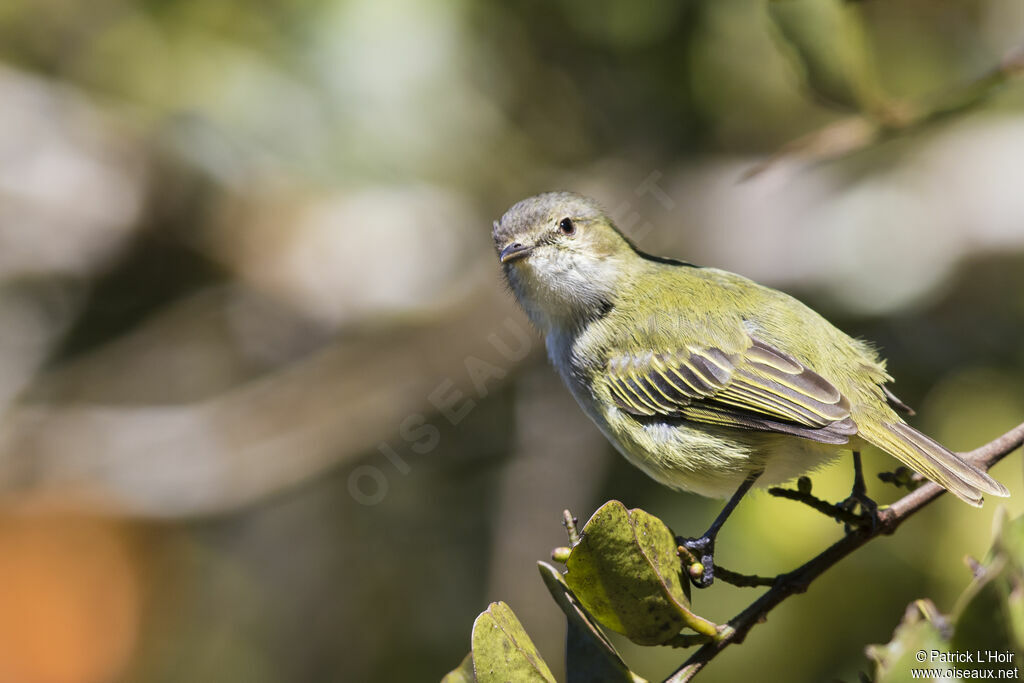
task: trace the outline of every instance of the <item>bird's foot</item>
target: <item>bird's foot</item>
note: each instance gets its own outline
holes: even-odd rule
[[[703,535],[698,538],[676,538],[681,551],[680,554],[687,558],[687,571],[693,585],[699,588],[707,588],[714,582],[714,549],[715,539],[723,525],[739,502],[760,476],[764,470],[756,470],[747,476]]]
[[[685,551],[684,556],[687,561],[687,573],[693,585],[699,588],[706,588],[713,584],[714,578],[714,545],[715,539],[711,536],[705,535],[698,538],[677,538],[677,544]]]
[[[872,532],[877,530],[880,521],[878,504],[863,491],[855,488],[848,497],[838,504],[839,508],[857,516],[857,521],[844,521],[844,532],[849,533],[858,528],[869,527]]]
[[[880,521],[878,506],[876,502],[867,496],[860,452],[853,450],[854,480],[850,496],[843,501],[839,503],[837,507],[851,514],[856,514],[855,520],[844,522],[844,529],[847,534],[852,533],[855,529],[870,528],[871,533],[877,531]]]

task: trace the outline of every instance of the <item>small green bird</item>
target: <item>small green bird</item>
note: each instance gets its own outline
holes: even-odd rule
[[[983,493],[1007,497],[1007,488],[933,440],[906,424],[894,409],[910,412],[884,385],[892,381],[874,348],[845,334],[798,300],[733,273],[644,254],[625,238],[591,199],[571,193],[547,193],[515,203],[493,227],[493,237],[509,286],[534,324],[544,333],[549,357],[583,410],[628,460],[662,484],[711,497],[733,497],[705,535],[686,544],[699,555],[705,572],[693,580],[699,587],[712,583],[714,538],[727,516],[750,487],[777,485],[825,464],[845,450],[853,450],[856,476],[852,499],[874,512],[874,505],[865,494],[858,450],[872,443],[973,506],[981,506]]]

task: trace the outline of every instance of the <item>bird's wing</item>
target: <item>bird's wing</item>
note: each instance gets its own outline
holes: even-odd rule
[[[752,337],[750,345],[744,351],[729,353],[717,348],[692,348],[676,351],[653,351],[643,354],[627,353],[613,354],[605,368],[604,378],[613,401],[618,408],[640,418],[676,418],[735,428],[790,434],[825,443],[844,444],[858,429],[850,417],[850,403],[835,386],[788,354]]]

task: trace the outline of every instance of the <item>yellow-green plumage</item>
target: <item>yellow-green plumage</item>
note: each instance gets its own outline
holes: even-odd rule
[[[494,237],[510,286],[529,316],[545,334],[550,357],[581,406],[626,457],[657,480],[674,487],[716,497],[728,497],[751,473],[764,469],[759,486],[778,484],[829,461],[843,450],[858,450],[864,441],[876,445],[973,505],[980,505],[983,494],[1008,495],[1004,486],[903,422],[882,386],[893,380],[871,346],[847,336],[796,299],[732,273],[651,257],[636,250],[589,199],[569,193],[550,193],[516,203],[494,227]]]

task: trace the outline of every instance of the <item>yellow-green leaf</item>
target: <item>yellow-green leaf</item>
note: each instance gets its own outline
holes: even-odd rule
[[[474,624],[472,636],[472,647],[473,667],[477,683],[514,683],[538,681],[554,683],[554,678],[549,668],[540,656],[535,646],[508,605],[502,602],[491,603],[487,611],[479,616]]]
[[[587,683],[591,681],[601,681],[609,683],[647,683],[644,679],[630,671],[618,653],[593,619],[579,603],[559,571],[547,563],[539,562],[538,566],[542,577],[553,598],[567,617],[566,659],[567,683]]]
[[[662,644],[673,638],[685,625],[704,635],[714,636],[717,632],[715,625],[692,613],[680,574],[681,570],[673,534],[661,521],[641,510],[628,511],[619,501],[610,501],[596,511],[582,531],[580,543],[575,546],[567,561],[566,582],[581,603],[600,624],[643,645]]]

